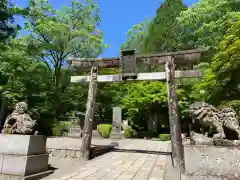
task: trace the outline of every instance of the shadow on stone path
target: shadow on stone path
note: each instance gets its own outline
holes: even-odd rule
[[[53,174],[43,179],[46,180],[67,180],[80,179],[88,180],[107,179],[111,180],[116,179],[128,179],[145,180],[149,179],[153,180],[156,179],[161,180],[163,177],[166,157],[171,153],[167,152],[167,147],[170,142],[164,142],[145,140],[140,140],[124,139],[118,141],[119,147],[110,152],[103,155],[97,157],[87,162],[82,161],[77,159],[70,160],[51,157],[49,163],[57,169]],[[48,146],[54,147],[54,144],[49,144],[50,142],[54,142],[56,147],[66,147],[65,145],[73,144],[75,149],[80,147],[80,141],[78,140],[69,139],[63,138],[65,139],[57,139],[48,141]],[[93,140],[94,143],[100,145],[100,141],[104,144],[111,142],[108,138],[103,140]],[[61,143],[65,142],[67,144],[57,144],[61,142]]]

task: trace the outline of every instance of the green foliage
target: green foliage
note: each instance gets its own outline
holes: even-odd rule
[[[122,99],[123,108],[128,110],[127,111],[126,113],[130,119],[131,121],[137,115],[140,110],[144,110],[148,104],[157,103],[161,104],[165,104],[167,101],[167,96],[166,87],[164,83],[160,82],[142,82],[138,83],[128,84],[128,87],[126,87],[125,94],[123,98]]]
[[[177,92],[183,123],[185,116],[184,111],[192,102],[196,101],[203,100],[215,105],[226,104],[233,107],[238,111],[237,104],[239,97],[239,71],[240,73],[239,64],[239,16],[239,1],[215,0],[211,1],[207,0],[201,0],[193,6],[188,8],[184,7],[181,1],[165,0],[157,10],[155,18],[144,26],[142,23],[135,25],[130,29],[127,40],[123,45],[127,47],[138,47],[140,52],[147,53],[157,51],[168,51],[186,49],[190,49],[202,47],[209,47],[209,51],[202,58],[200,63],[193,68],[203,70],[203,77],[199,78],[177,80],[178,88]],[[128,83],[125,89],[121,99],[122,107],[126,110],[126,114],[131,123],[139,131],[145,127],[148,119],[148,111],[156,109],[157,112],[162,112],[165,105],[167,105],[167,97],[165,85],[158,82],[154,83],[144,82],[139,83]],[[160,66],[157,70],[162,70]]]
[[[171,140],[170,134],[160,134],[159,136],[159,140],[163,141],[167,141]]]
[[[84,57],[95,57],[103,51],[102,38],[102,32],[96,28],[99,23],[98,8],[92,1],[79,2],[74,0],[70,6],[64,7],[59,10],[54,9],[46,0],[31,0],[25,10],[21,12],[19,7],[11,6],[11,15],[16,13],[24,16],[26,21],[24,28],[29,32],[24,36],[8,38],[8,43],[5,49],[0,51],[0,92],[1,98],[6,100],[9,106],[13,106],[17,102],[22,101],[26,101],[33,116],[38,122],[38,130],[42,133],[48,135],[52,135],[52,128],[60,120],[66,120],[72,112],[81,111],[85,110],[87,91],[87,85],[76,85],[70,83],[70,76],[74,73],[69,70],[67,61],[66,60],[69,55],[74,55]]]
[[[127,39],[125,43],[123,45],[122,43],[122,48],[129,49],[136,49],[138,53],[140,53],[142,52],[142,48],[144,41],[144,40],[147,36],[148,32],[148,29],[150,22],[148,19],[145,19],[144,21],[140,23],[133,26],[127,33]]]
[[[15,35],[16,31],[18,27],[19,26],[17,26],[13,24],[14,20],[13,16],[14,14],[14,9],[12,3],[8,0],[2,0],[0,3],[0,24],[1,22],[0,31],[0,43],[1,43],[10,37],[10,36]]]
[[[100,20],[98,6],[90,0],[81,1],[72,1],[70,6],[64,6],[58,10],[54,9],[52,5],[45,0],[30,0],[28,9],[29,9],[28,15],[26,17],[27,21],[24,28],[31,32],[25,38],[29,55],[34,58],[45,63],[49,69],[52,75],[50,79],[53,98],[54,102],[53,107],[57,117],[61,115],[59,114],[65,110],[62,109],[65,96],[68,90],[72,88],[70,84],[70,73],[66,59],[71,55],[82,57],[96,57],[101,53],[104,47],[102,44],[103,40],[102,38],[103,34],[97,27]]]
[[[72,124],[71,122],[64,121],[60,121],[56,123],[53,128],[53,135],[56,136],[62,136],[66,134],[68,131],[69,133],[69,129]]]
[[[178,28],[177,29],[177,36],[176,37],[178,48],[183,49],[190,48],[205,47],[209,46],[211,50],[215,51],[218,46],[218,43],[222,38],[226,32],[229,26],[229,22],[231,22],[232,16],[232,12],[235,12],[239,6],[239,1],[217,0],[211,0],[213,1],[206,0],[202,0],[197,3],[193,7],[181,12],[180,16],[177,19]]]
[[[97,127],[97,131],[99,132],[102,137],[107,138],[110,136],[110,133],[112,129],[112,125],[108,124],[99,124]]]
[[[173,36],[175,34],[176,24],[176,17],[178,17],[181,11],[185,9],[185,8],[181,0],[165,0],[156,11],[156,15],[152,22],[150,23],[149,24],[149,31],[147,32],[147,36],[144,40],[142,47],[142,51],[146,53],[171,51],[174,49]]]
[[[122,106],[126,111],[126,113],[125,113],[132,124],[139,128],[140,127],[144,127],[145,125],[144,118],[148,119],[149,117],[148,111],[151,110],[160,112],[160,109],[163,109],[163,106],[167,105],[167,94],[166,85],[162,82],[149,82],[145,81],[143,82],[129,84],[125,89],[125,92],[123,97],[121,98]],[[189,93],[185,91],[182,89],[178,89],[177,92],[179,100],[179,106],[181,111],[185,109],[188,105],[190,103],[189,100]],[[165,126],[168,124],[164,124]]]
[[[237,13],[235,17],[235,21],[230,24],[232,24],[224,38],[220,43],[218,51],[213,58],[212,63],[212,68],[216,78],[216,85],[218,89],[218,98],[221,98],[222,100],[226,100],[230,99],[233,100],[240,96],[238,91],[240,82],[239,78],[240,74],[240,61],[239,63],[240,53],[240,13]]]
[[[68,56],[89,57],[97,57],[106,47],[103,43],[103,32],[98,29],[100,21],[98,6],[91,0],[80,1],[76,0],[72,1],[70,5],[56,9],[46,0],[29,0],[28,7],[24,9],[14,6],[8,1],[2,1],[0,5],[0,20],[2,25],[0,29],[0,96],[10,107],[20,101],[26,101],[33,118],[38,120],[38,130],[42,133],[48,135],[61,135],[66,129],[65,122],[69,116],[75,116],[77,111],[84,112],[86,107],[88,84],[70,84],[70,76],[79,74],[71,71],[67,60]],[[210,51],[200,59],[200,63],[193,68],[203,70],[203,77],[199,78],[177,80],[176,83],[178,88],[177,92],[183,125],[186,121],[184,111],[191,102],[203,100],[220,107],[231,106],[239,113],[240,55],[240,28],[239,1],[215,0],[201,0],[192,7],[185,8],[180,0],[165,0],[157,10],[156,15],[152,20],[146,19],[142,22],[133,26],[127,33],[127,39],[121,48],[134,48],[140,53],[147,53],[157,51],[168,51],[206,47],[210,47]],[[97,102],[99,106],[97,113],[104,122],[111,122],[112,116],[112,107],[121,105],[125,118],[129,118],[129,124],[137,131],[138,137],[157,137],[160,132],[148,132],[149,114],[156,114],[167,115],[167,96],[166,87],[163,82],[154,82],[144,81],[142,82],[112,83],[102,83],[98,85]],[[18,28],[14,22],[13,14],[22,15],[25,19],[24,29],[29,32],[24,36],[16,37]],[[104,123],[97,128],[104,137],[108,137],[112,126]],[[168,121],[167,116],[161,119],[159,125],[161,132],[168,127]],[[119,74],[119,69],[100,69],[100,74]],[[151,66],[143,71],[164,71],[164,66]],[[131,137],[134,131],[127,126],[125,137]],[[139,66],[140,71],[144,70]]]
[[[237,113],[240,118],[240,100],[234,100],[232,101],[225,101],[221,102],[221,104],[219,106],[220,110],[221,109],[228,107],[232,107]]]
[[[124,133],[124,137],[126,138],[130,138],[134,137],[135,132],[131,126],[123,126]]]
[[[193,85],[193,89],[192,93],[195,98],[205,100],[217,105],[224,103],[227,104],[228,100],[230,102],[239,99],[239,95],[238,91],[239,87],[239,72],[240,68],[238,60],[240,56],[239,55],[239,13],[235,13],[231,23],[229,23],[230,27],[226,32],[225,36],[222,37],[222,41],[220,41],[218,46],[217,51],[214,55],[211,61],[211,66],[204,69],[204,74],[203,78]],[[204,90],[205,93],[201,95],[199,93],[200,90]]]

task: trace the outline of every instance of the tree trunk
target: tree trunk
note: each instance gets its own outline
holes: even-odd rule
[[[93,120],[94,116],[95,102],[97,87],[97,67],[92,67],[91,72],[91,78],[89,84],[88,98],[87,103],[85,119],[84,123],[83,134],[82,142],[80,151],[81,153],[81,158],[85,160],[89,160],[90,158],[90,151],[92,135],[92,128]]]
[[[6,115],[7,101],[6,99],[2,98],[1,104],[0,117],[0,133],[2,129],[4,124]]]
[[[167,63],[166,61],[165,70],[167,83],[168,99],[169,122],[170,126],[171,137],[172,153],[172,154],[174,166],[178,168],[182,171],[184,171],[184,162],[183,147],[181,135],[181,129],[179,113],[178,102],[176,91],[175,82],[175,67],[172,56],[171,58]]]
[[[55,109],[55,117],[56,117],[60,114],[58,114],[60,109],[59,109],[61,106],[61,101],[59,85],[60,85],[61,71],[61,66],[60,68],[57,64],[54,68],[54,75],[53,79],[54,77],[53,81],[54,79],[55,96],[54,109],[55,107],[54,111]]]

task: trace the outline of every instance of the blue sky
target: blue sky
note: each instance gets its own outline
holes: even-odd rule
[[[104,32],[104,42],[110,45],[104,52],[100,57],[105,57],[118,56],[119,52],[120,45],[126,40],[126,34],[129,29],[134,25],[142,21],[147,17],[154,17],[156,10],[164,0],[141,0],[143,1],[135,0],[94,0],[99,5],[100,11],[101,20],[101,24],[99,28]],[[58,9],[62,5],[68,5],[71,0],[48,0],[54,7]],[[12,0],[13,3],[23,7],[27,6],[28,0]],[[198,1],[199,0],[183,0],[184,4],[189,6]],[[22,24],[22,20],[17,17],[18,24]]]

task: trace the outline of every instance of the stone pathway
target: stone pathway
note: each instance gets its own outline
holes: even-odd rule
[[[120,146],[115,150],[117,151],[107,153],[92,160],[87,162],[79,162],[71,165],[65,164],[65,173],[63,173],[61,177],[52,175],[43,179],[52,180],[87,180],[126,180],[162,180],[163,178],[167,155],[166,154],[169,142],[165,142],[145,140],[137,140],[125,139],[119,141]],[[70,171],[66,174],[68,168]],[[64,168],[64,165],[61,167]]]

